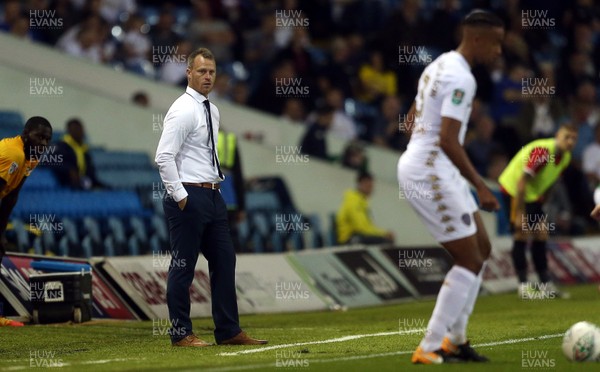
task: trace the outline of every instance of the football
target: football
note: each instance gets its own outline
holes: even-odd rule
[[[600,329],[595,325],[586,321],[582,321],[575,324],[568,329],[563,338],[562,348],[565,355],[570,361],[582,362],[587,361],[600,361]]]

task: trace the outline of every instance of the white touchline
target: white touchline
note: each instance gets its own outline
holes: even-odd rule
[[[308,359],[309,363],[321,363],[344,362],[351,360],[369,359],[400,355],[412,354],[413,350],[397,351],[386,353],[363,355],[357,355],[349,357],[344,357],[324,359]],[[550,335],[545,335],[534,337],[517,338],[508,340],[489,342],[473,345],[473,347],[484,347],[514,344],[531,341],[562,337],[564,333],[555,333]],[[274,363],[264,363],[260,364],[252,364],[240,366],[234,366],[205,369],[205,372],[214,372],[239,371],[252,369],[273,367]],[[383,332],[364,335],[357,335],[355,336],[369,337],[386,336],[400,334],[399,332]],[[324,341],[304,342],[293,344],[287,344],[286,347],[293,346],[299,346],[318,343],[322,344],[329,340],[322,340]],[[216,355],[239,355],[234,353],[222,353]],[[423,330],[416,330],[412,332],[404,332],[404,334],[419,332]],[[263,349],[251,349],[254,350],[265,350]],[[340,339],[331,339],[335,341]],[[276,345],[280,347],[285,345]]]
[[[275,345],[266,347],[244,350],[236,352],[227,352],[216,354],[220,356],[231,356],[256,353],[277,349],[299,346],[319,344],[334,343],[358,339],[368,337],[375,337],[395,335],[411,334],[424,332],[426,329],[416,329],[412,330],[409,330],[397,332],[383,332],[371,334],[353,335],[330,339],[325,340],[304,342],[299,343]]]
[[[374,354],[344,357],[317,359],[309,359],[309,363],[322,363],[341,362],[355,360],[370,359],[374,358],[401,355],[412,354],[413,350],[402,351]],[[503,345],[555,338],[562,337],[564,333],[560,333],[556,334],[544,335],[536,337],[531,337],[484,343],[473,345],[473,347],[486,347]],[[260,368],[266,368],[273,367],[275,363],[264,363],[260,364],[222,367],[203,370],[206,372],[220,372],[246,370],[250,370]],[[383,336],[393,334],[400,334],[397,332],[385,332],[383,333],[364,335],[356,335],[359,336],[370,337]],[[322,343],[327,340],[308,343],[287,344],[289,345],[298,346],[307,344]],[[233,353],[222,353],[216,355],[238,355]],[[252,349],[255,350],[264,350],[262,349]]]
[[[370,334],[354,335],[325,340],[305,342],[289,344],[275,345],[267,347],[245,350],[234,352],[227,352],[216,354],[220,356],[235,356],[245,354],[257,353],[277,349],[308,345],[332,343],[341,342],[358,339],[366,337],[377,337],[395,335],[399,335],[419,333],[423,332],[426,329],[416,329],[414,330],[410,330],[398,332],[385,332]],[[494,346],[546,339],[561,337],[565,334],[560,333],[559,334],[541,335],[543,336],[515,339],[511,339],[502,341],[498,341],[473,345],[473,347],[485,347]],[[345,357],[334,359],[330,359],[314,360],[314,362],[323,362],[339,360],[345,360],[362,359],[382,356],[397,355],[412,353],[412,351],[398,351],[400,352],[395,352],[380,354],[372,354],[363,356]]]

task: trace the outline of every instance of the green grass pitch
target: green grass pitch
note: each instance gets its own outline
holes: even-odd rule
[[[270,339],[266,349],[254,353],[231,355],[218,355],[256,349],[265,347],[217,346],[197,349],[171,347],[162,324],[150,321],[140,322],[95,321],[79,325],[42,325],[17,328],[0,328],[0,370],[13,371],[36,369],[54,366],[56,371],[141,371],[151,370],[228,371],[245,370],[268,371],[296,370],[343,371],[400,371],[442,368],[451,371],[561,371],[600,370],[600,363],[573,363],[566,360],[561,351],[562,333],[577,321],[587,320],[600,325],[600,295],[596,285],[580,285],[566,288],[573,296],[568,300],[560,299],[528,301],[520,300],[515,293],[480,297],[469,325],[469,336],[473,345],[484,344],[477,349],[493,361],[485,366],[473,363],[440,366],[412,366],[410,356],[422,336],[422,331],[410,331],[425,327],[434,305],[432,300],[344,311],[241,316],[242,327],[252,336]],[[195,334],[207,341],[214,342],[211,319],[194,319]],[[358,338],[344,336],[369,335]],[[281,348],[271,348],[279,345],[289,345]]]

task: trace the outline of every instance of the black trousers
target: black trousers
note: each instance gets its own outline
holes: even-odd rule
[[[235,272],[236,258],[228,227],[227,209],[219,191],[210,189],[191,186],[184,186],[189,194],[186,206],[182,212],[174,200],[168,198],[162,201],[169,228],[172,260],[169,269],[167,287],[167,302],[171,325],[170,333],[172,342],[177,342],[192,333],[192,323],[190,317],[190,299],[189,290],[194,277],[195,266],[200,252],[207,259],[209,268],[213,319],[215,326],[214,335],[217,343],[233,337],[240,332],[235,282]]]

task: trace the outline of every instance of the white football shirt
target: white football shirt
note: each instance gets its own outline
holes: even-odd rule
[[[461,145],[463,144],[471,111],[471,106],[476,90],[476,82],[469,65],[465,58],[459,52],[451,51],[441,55],[425,68],[419,80],[417,95],[415,99],[415,114],[413,131],[405,154],[409,159],[420,160],[427,158],[432,150],[440,150],[439,143],[442,117],[448,117],[462,122],[458,140]],[[450,162],[442,150],[440,160]]]

